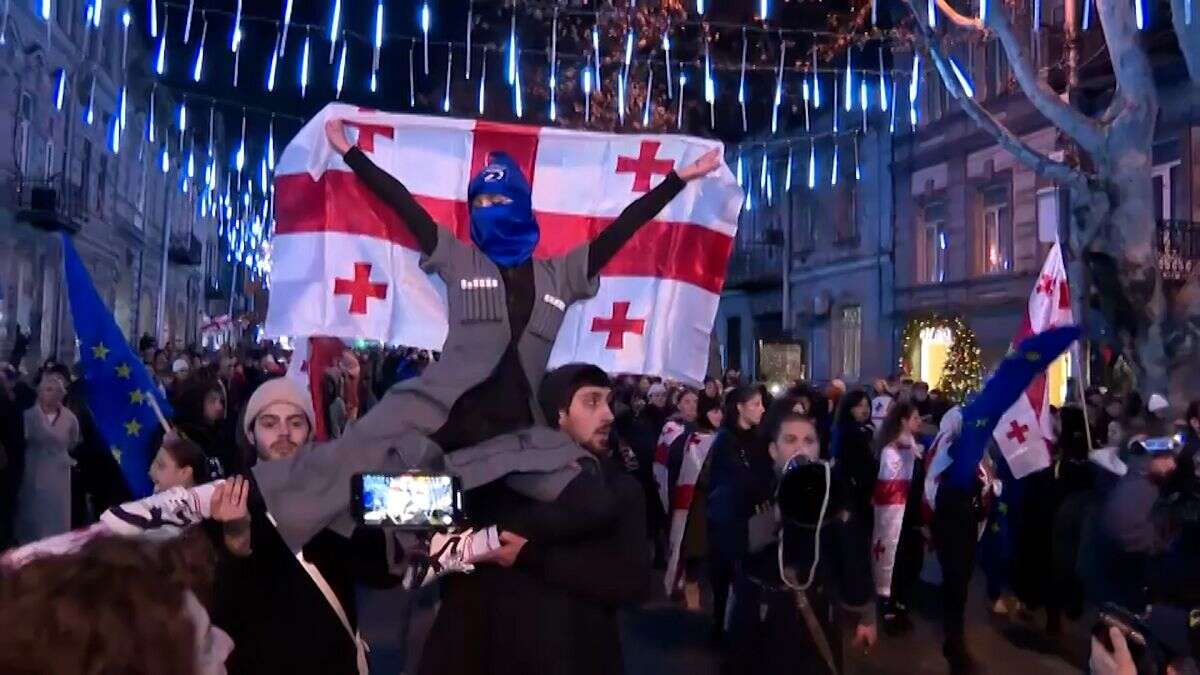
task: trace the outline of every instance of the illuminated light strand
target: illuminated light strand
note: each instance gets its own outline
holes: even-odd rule
[[[275,170],[275,147],[273,129],[274,115],[272,115],[269,124],[267,150],[268,169],[272,172]]]
[[[121,15],[122,29],[122,52],[121,61],[123,70],[127,68],[128,45],[129,29],[132,19],[129,9],[124,8]]]
[[[883,112],[888,112],[890,103],[888,94],[888,90],[886,74],[884,63],[883,46],[880,44],[878,53],[879,59],[879,97],[880,107]],[[893,80],[893,91],[892,98],[894,98],[894,77]]]
[[[704,98],[709,105],[710,117],[710,126],[715,128],[715,83],[712,75],[710,46],[706,34],[705,39],[704,86]]]
[[[598,24],[599,16],[598,13],[592,27],[592,45],[594,58],[596,83],[595,84],[597,94],[602,91],[601,64],[598,30]]]
[[[165,15],[163,22],[162,31],[160,35],[156,54],[155,65],[155,73],[160,76],[164,75],[166,71],[166,61],[165,52],[167,36],[167,29],[169,22],[169,15]]]
[[[507,68],[506,73],[507,77],[506,81],[511,87],[516,79],[517,58],[517,47],[515,27],[516,21],[515,8],[511,17],[510,28],[510,33],[508,43]]]
[[[450,88],[453,69],[453,46],[448,44],[447,47],[447,62],[444,97],[442,104],[442,110],[445,114],[450,112]]]
[[[56,73],[55,96],[55,107],[57,111],[61,111],[64,105],[66,86],[66,72],[64,68],[59,68]]]
[[[783,41],[781,33],[781,48],[776,79],[776,84],[772,112],[771,130],[774,135],[778,130],[779,111],[783,96],[783,73],[786,50],[786,43]]]
[[[674,97],[674,82],[671,69],[671,47],[670,36],[671,24],[669,18],[663,34],[662,46],[664,53],[664,59],[666,74],[665,79],[667,86],[668,101]]]
[[[236,8],[236,12],[234,18],[234,23],[230,40],[230,48],[232,52],[239,52],[243,35],[241,25],[242,27],[243,0],[238,0]]]
[[[899,105],[893,104],[890,111],[889,124],[889,134],[895,134],[896,112]],[[896,99],[896,78],[893,78],[891,82],[891,98],[894,102]]]
[[[791,145],[788,146],[787,162],[784,187],[785,193],[790,191],[792,187],[793,171],[793,149]]]
[[[478,96],[478,114],[481,116],[485,114],[485,91],[487,68],[487,54],[488,50],[485,46],[481,57],[480,78]]]
[[[653,67],[649,63],[647,67],[648,75],[642,120],[642,127],[648,127],[650,123],[650,116],[653,81]]]
[[[306,33],[302,53],[300,80],[302,97],[306,97],[309,76],[310,54],[310,35]]]
[[[275,47],[271,52],[266,85],[267,92],[273,92],[275,86],[279,54],[279,45],[282,38],[281,30],[277,35],[275,43]]]
[[[286,48],[286,43],[290,27],[290,24],[293,10],[294,0],[285,0],[285,7],[283,13],[283,19],[282,36],[280,41],[279,52],[280,56],[284,55]]]
[[[909,104],[910,126],[915,128],[917,123],[917,103],[919,90],[920,74],[920,56],[919,52],[914,52],[912,68],[910,72],[909,93]]]
[[[856,181],[861,180],[861,171],[858,140],[858,134],[854,134],[853,139],[854,167],[854,176]]]
[[[342,41],[336,72],[335,88],[336,92],[335,98],[340,99],[343,87],[347,58],[347,45],[346,41]]]
[[[384,11],[383,0],[376,1],[374,40],[373,45],[372,64],[371,85],[370,90],[374,93],[377,89],[377,75],[379,67],[382,42],[383,40],[383,29]],[[470,52],[468,47],[468,56]]]
[[[465,79],[470,80],[471,76],[472,54],[473,16],[474,0],[470,0],[468,7],[466,32],[465,67]]]
[[[839,164],[839,146],[836,137],[833,141],[833,152],[831,170],[830,186],[835,186],[838,184]]]
[[[155,100],[156,86],[151,89],[149,100],[147,123],[147,141],[151,143],[156,142],[155,122],[156,110],[156,104]]]
[[[815,189],[816,179],[815,141],[810,140],[810,152],[808,165],[807,186],[810,190]]]
[[[582,87],[584,94],[584,101],[585,123],[590,123],[590,115],[592,88],[593,88],[592,70],[590,64],[582,70]]]
[[[203,22],[200,41],[199,41],[194,59],[193,66],[192,77],[194,82],[200,82],[202,75],[204,59],[204,49],[206,38],[208,24],[207,23],[206,15],[202,11],[202,22]]]
[[[685,93],[685,89],[687,81],[687,77],[681,64],[679,69],[678,82],[678,98],[677,121],[677,129],[682,129],[683,123],[683,114]]]
[[[817,54],[815,46],[813,46],[811,60],[813,89],[812,93],[813,109],[820,109],[821,105],[821,93],[820,82],[817,63]],[[835,104],[836,107],[836,99]]]
[[[148,0],[148,10],[149,26],[151,38],[158,38],[157,2],[157,0]]]
[[[408,64],[409,103],[410,109],[415,107],[415,41],[409,43],[410,45]]]
[[[191,28],[193,24],[195,0],[189,0],[187,10],[185,14],[185,21],[183,41],[186,44],[190,42],[190,38]]]
[[[333,0],[333,4],[330,25],[329,34],[330,48],[328,61],[331,65],[334,62],[335,52],[340,34],[341,10],[341,0]]]
[[[558,11],[556,7],[553,18],[552,29],[551,48],[549,58],[549,118],[552,122],[557,120],[557,104],[556,100],[557,86],[557,49],[558,27]]]
[[[519,68],[515,74],[513,86],[514,90],[515,106],[515,112],[518,119],[523,118],[523,97],[521,87],[520,73]]]
[[[847,59],[846,61],[844,85],[842,89],[844,97],[844,111],[851,112],[853,105],[853,89],[852,60],[851,51],[847,50],[846,55]],[[835,93],[835,106],[837,97]]]

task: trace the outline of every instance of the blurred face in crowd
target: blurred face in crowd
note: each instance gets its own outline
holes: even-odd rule
[[[358,360],[354,353],[348,351],[343,353],[340,362],[340,366],[344,373],[353,377],[359,376],[361,368]]]
[[[790,461],[797,456],[802,456],[813,462],[820,458],[820,444],[816,428],[810,421],[793,420],[784,422],[781,426],[778,433],[769,446],[768,450],[777,470],[782,472]]]
[[[739,415],[739,424],[744,428],[750,428],[758,425],[761,421],[764,412],[764,408],[761,395],[756,394],[744,403],[737,404],[737,408]]]
[[[924,383],[917,383],[913,385],[912,394],[914,401],[925,401],[928,397],[928,386]]]
[[[710,379],[705,381],[705,395],[710,398],[714,398],[720,395],[720,382]]]
[[[232,375],[236,361],[233,357],[225,356],[220,359],[218,374],[222,379],[228,380]]]
[[[603,455],[607,453],[609,435],[614,417],[609,402],[611,388],[588,385],[578,388],[566,409],[559,411],[559,428],[577,443],[594,454]]]
[[[1117,418],[1122,416],[1124,406],[1123,402],[1118,399],[1110,399],[1105,405],[1105,410],[1110,417]]]
[[[740,382],[740,371],[734,367],[726,370],[725,381],[726,386],[737,386]]]
[[[668,395],[665,390],[660,391],[656,390],[648,396],[649,403],[654,406],[661,409],[666,407]]]
[[[807,415],[812,407],[811,399],[806,394],[798,397],[793,407],[792,411],[799,414]]]
[[[715,429],[721,426],[723,418],[723,410],[719,407],[713,407],[705,414],[711,427]]]
[[[860,402],[851,409],[851,413],[854,419],[860,424],[865,423],[870,419],[871,412],[869,399],[864,397]]]
[[[291,457],[301,445],[308,441],[311,431],[308,420],[303,411],[295,405],[285,402],[275,402],[263,408],[254,421],[253,429],[256,452],[261,460],[268,461]]]
[[[914,410],[904,421],[902,427],[903,431],[913,435],[916,435],[919,431],[923,423],[919,412]]]
[[[66,390],[65,383],[60,375],[54,374],[44,374],[39,383],[37,391],[37,396],[39,404],[44,408],[50,410],[56,410],[61,407],[65,398]]]
[[[652,383],[648,377],[643,377],[639,379],[638,386],[638,390],[643,396],[647,394],[649,390]]]
[[[677,407],[680,415],[684,420],[690,423],[695,421],[697,416],[698,397],[697,394],[691,391],[685,391],[680,396]]]
[[[194,479],[191,467],[181,467],[175,460],[169,451],[164,448],[160,447],[150,467],[149,474],[153,484],[155,493],[177,487],[194,487]]]
[[[225,418],[225,402],[223,394],[217,390],[210,390],[205,397],[203,411],[204,419],[210,423],[216,423]]]
[[[165,351],[158,351],[153,358],[153,370],[158,373],[170,373],[170,365],[168,357]]]

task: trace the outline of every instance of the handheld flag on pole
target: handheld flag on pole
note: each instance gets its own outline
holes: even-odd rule
[[[87,393],[88,405],[99,431],[117,462],[134,497],[139,498],[153,493],[148,473],[152,452],[153,427],[159,423],[161,414],[170,415],[172,410],[118,327],[111,313],[101,300],[70,239],[64,234],[62,238],[66,280],[73,322],[79,343],[81,365]]]
[[[1076,326],[1062,326],[1045,331],[1024,339],[1008,354],[985,384],[978,396],[962,408],[962,432],[957,441],[952,444],[948,451],[952,461],[945,474],[945,481],[959,487],[968,487],[975,476],[975,470],[1001,417],[1025,391],[1031,382],[1080,337],[1080,329]]]

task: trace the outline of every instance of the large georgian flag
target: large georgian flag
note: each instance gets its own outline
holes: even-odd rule
[[[266,325],[268,335],[358,337],[439,350],[447,334],[445,290],[440,281],[421,272],[415,240],[394,212],[359,181],[325,139],[323,125],[331,116],[345,119],[352,138],[370,159],[402,182],[437,223],[469,241],[467,185],[492,151],[505,150],[531,179],[533,207],[542,232],[534,257],[555,257],[594,237],[629,204],[661,181],[666,174],[693,161],[720,142],[671,135],[622,135],[381,112],[332,103],[310,120],[284,150],[276,170],[271,300]],[[726,165],[712,176],[691,182],[652,222],[646,224],[601,272],[598,296],[573,306],[566,314],[549,366],[576,361],[592,362],[611,372],[643,373],[699,382],[705,373],[711,331],[743,195]]]
[[[1026,390],[999,420],[993,435],[1015,478],[1020,478],[1050,465],[1049,444],[1055,440],[1049,410],[1049,391],[1045,370],[1037,374]],[[1012,343],[1014,348],[1028,337],[1056,327],[1074,324],[1064,264],[1059,244],[1055,243],[1049,252],[1030,296],[1025,317]]]

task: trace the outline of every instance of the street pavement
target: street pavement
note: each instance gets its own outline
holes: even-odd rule
[[[622,629],[628,675],[716,675],[719,671],[719,656],[709,642],[710,623],[706,616],[688,613],[662,600],[624,614]],[[1027,622],[1001,622],[989,618],[981,575],[976,575],[968,608],[967,631],[972,651],[991,675],[1018,673],[1022,675],[1067,675],[1081,672],[1081,668],[1070,664],[1056,652],[1062,649],[1045,638]],[[899,638],[890,638],[881,634],[877,645],[868,656],[848,656],[846,675],[944,675],[949,671],[941,654],[941,631],[938,610],[938,589],[923,584],[913,616],[915,627],[913,633]],[[1066,633],[1073,636],[1067,642],[1076,659],[1085,659],[1086,631],[1067,629]]]
[[[1084,623],[1069,625],[1065,633],[1071,637],[1057,644],[1046,639],[1030,621],[998,621],[990,617],[987,607],[982,574],[975,575],[967,617],[968,640],[976,657],[985,665],[987,674],[1062,675],[1080,673],[1086,657],[1087,631]],[[625,612],[622,617],[622,634],[627,675],[718,675],[719,655],[709,642],[711,625],[706,615],[690,613],[660,598],[638,609]],[[411,597],[399,590],[360,594],[359,609],[363,632],[371,646],[371,673],[390,675],[402,673],[405,660],[418,660],[420,647],[431,620],[435,595],[427,590],[413,608]],[[914,632],[901,638],[890,638],[881,634],[877,645],[868,656],[850,655],[845,675],[945,675],[948,671],[941,652],[938,588],[922,584],[913,612]],[[399,639],[399,626],[410,621],[411,630],[407,641]],[[1064,651],[1072,652],[1073,665],[1060,654]]]

